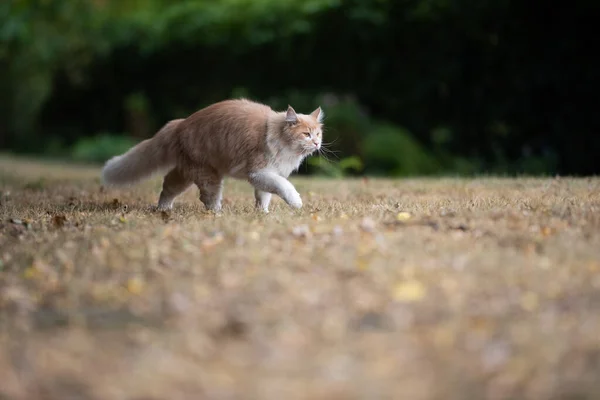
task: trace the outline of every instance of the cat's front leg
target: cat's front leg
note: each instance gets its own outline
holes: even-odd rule
[[[269,206],[272,195],[271,193],[257,189],[255,189],[255,192],[256,208],[266,213],[270,212],[269,211]]]
[[[295,208],[302,208],[302,200],[299,194],[293,185],[288,180],[273,172],[264,170],[255,172],[249,174],[248,181],[258,190],[275,194],[281,197],[286,203]]]

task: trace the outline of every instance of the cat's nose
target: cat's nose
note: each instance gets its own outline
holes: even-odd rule
[[[318,148],[319,146],[319,142],[317,141],[315,141],[313,140],[314,145]]]

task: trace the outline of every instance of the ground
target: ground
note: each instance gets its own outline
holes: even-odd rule
[[[255,211],[252,189],[244,182],[226,181],[223,213],[206,213],[193,188],[183,195],[170,213],[154,211],[161,180],[119,190],[101,188],[98,168],[38,162],[2,156],[0,166],[0,399],[121,399],[125,400],[232,399],[592,399],[600,395],[600,178],[498,179],[293,179],[305,202],[302,210],[293,210],[275,198],[269,216]]]

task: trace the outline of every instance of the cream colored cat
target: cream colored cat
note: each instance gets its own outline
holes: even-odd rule
[[[105,165],[102,172],[103,182],[108,185],[125,185],[138,182],[158,172],[166,172],[157,208],[164,210],[172,208],[174,199],[194,184],[200,189],[200,199],[208,210],[219,211],[221,207],[224,176],[247,180],[255,189],[256,206],[267,213],[272,194],[276,194],[292,207],[302,208],[302,200],[296,189],[288,180],[289,175],[298,168],[305,157],[320,149],[322,141],[322,121],[324,115],[320,107],[309,115],[299,114],[289,105],[286,112],[275,112],[268,106],[247,100],[224,100],[204,108],[186,118],[169,121],[153,138],[142,141],[124,154],[110,159]]]

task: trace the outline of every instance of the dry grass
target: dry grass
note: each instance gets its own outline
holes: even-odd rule
[[[583,399],[600,397],[600,179],[523,179],[341,180],[295,179],[306,206],[294,212],[276,198],[269,216],[254,212],[252,190],[244,183],[227,181],[223,214],[205,213],[193,188],[182,197],[169,215],[152,210],[158,194],[159,180],[126,190],[101,190],[97,169],[43,164],[0,157],[0,399],[121,399],[125,400],[232,399]]]

